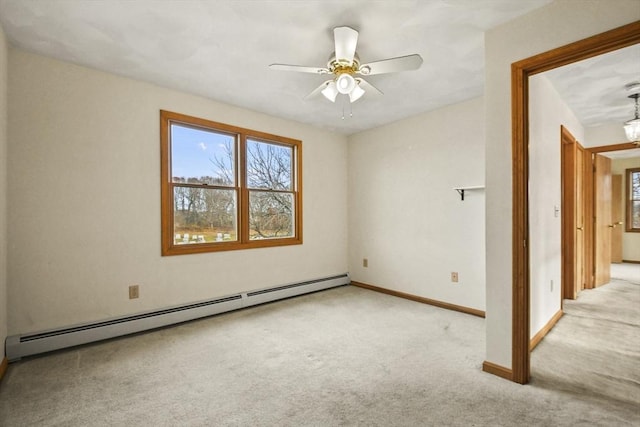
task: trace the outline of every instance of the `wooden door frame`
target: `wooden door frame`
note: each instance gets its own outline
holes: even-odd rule
[[[529,322],[530,313],[529,252],[529,230],[528,219],[529,199],[528,195],[529,165],[528,147],[529,141],[529,122],[528,105],[529,85],[528,78],[533,75],[599,55],[640,43],[640,20],[632,23],[531,57],[511,64],[512,120],[512,381],[525,385],[530,379]]]
[[[590,257],[587,255],[589,248],[587,240],[589,227],[586,224],[590,215],[589,205],[591,198],[588,192],[592,190],[588,181],[592,172],[590,171],[591,157],[586,149],[579,143],[577,143],[576,156],[581,157],[582,169],[582,176],[580,177],[582,194],[580,196],[579,202],[576,203],[576,210],[581,203],[580,207],[582,215],[581,224],[582,228],[581,232],[582,236],[582,252],[581,256],[582,266],[582,282],[577,286],[576,293],[584,289],[588,288],[590,279],[587,274],[590,266]],[[563,301],[560,306],[563,307]]]
[[[594,195],[594,154],[585,148],[586,157],[588,158],[588,163],[584,169],[583,181],[585,201],[584,210],[583,214],[585,219],[584,222],[584,234],[585,266],[586,272],[585,289],[590,289],[594,288],[595,259],[594,258]]]
[[[579,143],[567,128],[561,124],[560,138],[561,148],[561,266],[561,288],[560,297],[561,309],[564,299],[575,299],[575,295],[577,294],[575,274],[576,251],[575,238],[576,229],[575,216],[577,207],[576,202],[576,168],[577,154]]]

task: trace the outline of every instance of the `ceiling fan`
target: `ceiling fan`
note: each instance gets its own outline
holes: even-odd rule
[[[416,54],[386,59],[362,64],[356,52],[356,47],[358,39],[358,31],[346,26],[334,28],[335,51],[331,56],[326,67],[315,67],[281,64],[270,64],[270,68],[276,70],[292,71],[317,74],[333,74],[332,78],[326,81],[304,98],[308,99],[321,93],[329,100],[334,103],[338,94],[348,95],[351,103],[359,99],[368,91],[382,95],[382,92],[359,76],[366,76],[419,69],[423,61],[420,55]]]

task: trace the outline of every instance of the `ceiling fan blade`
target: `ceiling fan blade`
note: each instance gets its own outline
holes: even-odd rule
[[[300,72],[318,74],[327,74],[330,72],[327,68],[317,67],[311,67],[294,65],[282,64],[270,64],[269,68],[273,70],[288,71]]]
[[[382,92],[374,86],[369,83],[365,80],[361,78],[356,78],[356,80],[361,88],[365,90],[365,92],[376,95],[383,95],[383,92]]]
[[[328,84],[329,84],[334,80],[328,80],[324,82],[310,93],[304,97],[305,100],[316,97],[317,96],[326,88]]]
[[[354,58],[358,37],[358,32],[350,27],[334,27],[335,51],[335,57],[338,62],[345,62],[348,64],[352,64]]]
[[[419,69],[424,60],[417,54],[416,54],[411,55],[387,59],[360,65],[358,72],[363,75],[370,75],[381,74],[405,71]]]

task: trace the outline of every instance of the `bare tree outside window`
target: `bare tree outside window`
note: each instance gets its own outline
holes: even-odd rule
[[[163,167],[162,199],[163,203],[163,255],[236,249],[301,243],[301,141],[255,132],[259,137],[251,135],[252,131],[168,112],[161,112],[161,135]]]
[[[248,140],[246,147],[246,160],[247,186],[249,190],[249,214],[250,240],[283,237],[289,237],[293,235],[293,220],[292,173],[293,165],[292,160],[293,148],[252,140]],[[233,150],[229,142],[227,143],[223,154],[215,157],[212,161],[217,170],[224,171],[233,155]],[[228,176],[224,178],[230,180]]]
[[[626,169],[626,184],[627,188],[626,207],[626,232],[640,232],[640,168]]]
[[[291,236],[293,232],[293,204],[291,175],[292,169],[292,148],[256,141],[250,139],[247,143],[247,184],[250,189],[249,196],[249,215],[250,239],[259,239]]]

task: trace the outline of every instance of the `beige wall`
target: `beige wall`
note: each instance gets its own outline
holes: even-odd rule
[[[347,256],[347,138],[306,126],[174,91],[14,50],[9,54],[9,145],[8,232],[9,334],[24,333],[178,304],[250,289],[347,271],[347,259],[356,276],[368,281],[366,273],[357,270],[365,249],[357,247],[358,225],[350,234],[351,247]],[[162,108],[304,140],[304,226],[304,246],[160,258],[158,110]],[[437,187],[448,212],[462,216],[463,210],[450,210],[448,194],[461,204],[451,186],[474,185],[484,169],[486,184],[486,265],[487,361],[511,367],[511,204],[510,63],[639,19],[638,0],[560,0],[486,33],[485,110],[486,168],[473,169],[472,182],[454,180],[447,174],[447,184]],[[464,281],[467,273],[451,264],[428,273],[439,284],[425,289],[417,267],[421,251],[417,250],[410,261],[412,272],[395,283],[412,292],[460,304],[481,307],[482,297],[466,300],[471,293],[457,292],[447,281],[450,270],[459,270]],[[350,137],[349,159],[365,148],[364,134]],[[423,150],[448,138],[435,132],[426,142],[416,139],[415,149]],[[128,301],[125,288],[133,282],[141,285],[141,299]],[[384,153],[381,140],[394,125],[369,134]],[[402,268],[395,257],[381,261],[391,264],[382,277]],[[407,141],[391,141],[398,149],[394,156],[406,155]],[[0,43],[0,64],[6,64],[6,44]],[[351,196],[350,206],[355,209],[361,195]],[[6,146],[2,128],[0,124],[0,150]],[[377,201],[381,218],[390,213]],[[350,173],[349,187],[361,188]],[[423,241],[418,249],[438,250]],[[7,74],[0,68],[0,91]],[[0,274],[0,299],[3,295],[4,274]],[[408,285],[410,276],[419,278],[418,285]],[[0,217],[7,199],[0,196]],[[423,125],[409,119],[414,130]],[[0,194],[7,180],[0,178]],[[384,242],[376,242],[375,247],[384,249]],[[482,270],[474,264],[472,274]],[[372,268],[378,264],[374,252]],[[7,305],[0,300],[0,311]],[[4,115],[0,104],[0,123]],[[467,199],[464,210],[472,206]]]
[[[8,52],[8,47],[3,30],[0,26],[0,343],[2,343],[2,349],[0,352],[0,361],[4,356],[4,341],[7,335],[7,310],[8,306],[7,301],[7,113],[8,104],[7,99]]]
[[[483,99],[477,98],[354,135],[349,138],[349,268],[353,280],[445,302],[481,310],[485,309],[484,258],[484,190],[467,191],[463,202],[454,187],[484,185]],[[459,272],[459,283],[451,283],[450,272]],[[362,259],[368,258],[368,268],[363,268]]]
[[[17,50],[10,49],[9,88],[9,211],[9,335],[24,333],[145,311],[244,291],[347,272],[346,185],[347,152],[346,137],[285,120]],[[164,109],[303,140],[304,245],[169,257],[160,257],[160,208],[159,109]],[[140,284],[140,299],[128,300],[127,286]]]
[[[485,54],[486,156],[486,172],[487,292],[486,296],[487,306],[486,328],[487,332],[487,361],[509,368],[511,367],[512,335],[512,236],[511,99],[510,65],[517,61],[640,19],[640,9],[638,0],[556,0],[555,2],[493,29],[485,34]]]
[[[532,337],[542,329],[561,308],[561,253],[562,249],[561,228],[561,152],[560,132],[561,125],[568,129],[578,141],[584,141],[584,131],[583,127],[570,108],[566,105],[551,83],[542,73],[529,78],[529,139],[529,207],[530,242],[529,246],[530,264],[530,336]]]
[[[602,125],[589,127],[585,128],[585,138],[583,146],[588,148],[601,146],[619,144],[628,142],[624,130],[622,123],[608,123]],[[630,117],[633,115],[630,112]]]
[[[616,174],[621,175],[623,184],[621,190],[623,195],[620,208],[624,216],[626,211],[625,198],[629,191],[626,185],[626,169],[635,168],[640,168],[640,157],[635,157],[633,158],[612,160],[612,174]],[[622,245],[623,243],[623,260],[640,262],[640,233],[636,232],[628,232],[624,231]]]

